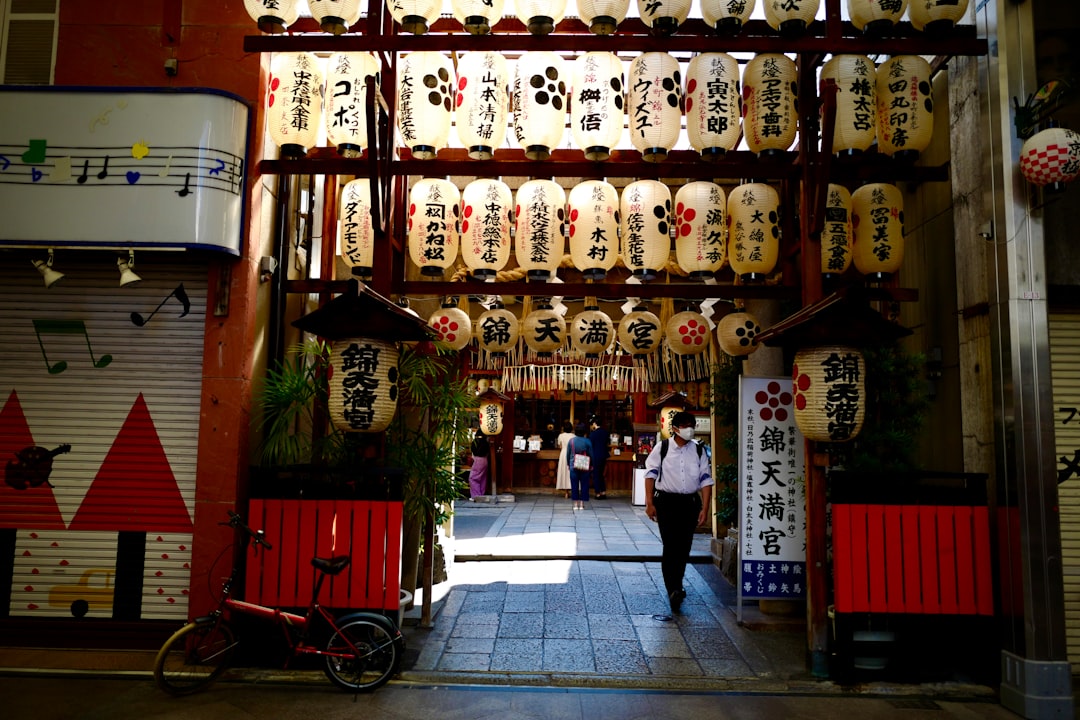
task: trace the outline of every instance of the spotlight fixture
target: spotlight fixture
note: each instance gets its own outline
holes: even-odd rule
[[[38,260],[31,260],[33,265],[43,277],[45,286],[48,289],[52,287],[66,276],[52,268],[54,260],[54,251],[51,247],[48,251],[48,257],[46,261]]]
[[[119,287],[134,287],[142,281],[142,278],[133,271],[134,263],[134,251],[130,249],[127,259],[118,256],[117,264],[120,275]]]

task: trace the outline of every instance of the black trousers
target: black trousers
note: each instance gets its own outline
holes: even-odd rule
[[[654,505],[656,509],[657,521],[663,548],[661,565],[665,586],[668,594],[682,589],[685,570],[689,557],[701,507],[701,497],[699,493],[683,494],[666,493],[662,491],[656,491],[654,495]]]

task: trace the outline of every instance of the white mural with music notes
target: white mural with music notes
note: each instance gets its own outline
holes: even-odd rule
[[[0,246],[49,244],[58,247],[116,245],[178,249],[205,248],[240,255],[249,110],[241,99],[219,91],[137,89],[103,92],[93,88],[0,88]]]

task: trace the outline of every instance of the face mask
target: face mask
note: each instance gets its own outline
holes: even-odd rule
[[[678,429],[678,436],[687,441],[693,440],[695,433],[695,428],[691,426]]]

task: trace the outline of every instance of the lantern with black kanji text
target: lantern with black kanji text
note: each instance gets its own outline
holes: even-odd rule
[[[328,142],[336,146],[339,154],[349,158],[359,157],[368,144],[368,119],[374,104],[368,102],[367,83],[369,78],[373,80],[376,94],[380,83],[380,68],[375,56],[367,52],[339,52],[330,56],[327,72],[326,89],[326,110],[324,114]]]
[[[565,344],[567,333],[566,322],[562,315],[555,311],[549,303],[542,302],[523,319],[522,336],[527,346],[540,357],[548,357]]]
[[[645,280],[654,279],[660,270],[665,268],[670,254],[670,239],[669,235],[672,203],[670,191],[667,186],[657,180],[639,180],[626,186],[623,190],[620,202],[622,255],[623,262],[635,277]]]
[[[688,65],[685,98],[686,126],[688,138],[692,147],[699,152],[704,159],[715,160],[736,147],[741,137],[742,98],[739,65],[735,58],[725,53],[702,53],[692,58]]]
[[[896,25],[901,19],[907,9],[908,0],[847,0],[849,16],[854,27],[870,36],[882,36],[891,33]]]
[[[642,357],[656,351],[659,347],[663,338],[662,326],[659,317],[648,310],[645,305],[634,306],[632,311],[623,316],[618,327],[618,334],[619,342],[624,351],[635,357]]]
[[[546,51],[525,52],[517,61],[511,98],[514,135],[517,142],[524,150],[527,158],[533,160],[547,160],[553,150],[561,144],[564,136],[567,116],[567,71],[563,59],[555,53]]]
[[[779,195],[771,186],[761,183],[749,183],[735,187],[728,196],[728,256],[732,269],[745,282],[763,281],[774,269],[778,259],[780,234],[779,223]]]
[[[244,0],[244,5],[248,14],[257,24],[260,31],[271,34],[278,34],[283,32],[299,18],[299,0]]]
[[[512,219],[512,194],[510,188],[502,181],[482,178],[470,182],[462,191],[461,257],[475,278],[493,281],[498,271],[504,268],[509,259],[511,246],[510,231]]]
[[[393,342],[367,338],[347,338],[333,342],[330,365],[328,410],[333,424],[342,431],[372,433],[385,431],[396,412],[398,392],[398,349]]]
[[[608,271],[616,265],[619,252],[620,200],[616,189],[609,183],[599,180],[588,180],[577,185],[571,189],[568,199],[569,221],[569,247],[573,265],[588,280],[603,281]]]
[[[1074,180],[1080,172],[1080,134],[1070,129],[1055,127],[1040,131],[1025,141],[1020,152],[1019,163],[1021,172],[1028,181],[1041,187],[1048,186],[1055,190]]]
[[[352,269],[353,274],[362,278],[370,278],[372,274],[375,240],[371,212],[372,203],[370,189],[370,178],[360,178],[351,181],[344,186],[339,204],[340,218],[340,253],[345,264]]]
[[[913,161],[930,145],[933,132],[933,101],[931,81],[931,68],[929,62],[917,55],[904,55],[894,57],[882,63],[877,72],[877,103],[878,115],[877,132],[879,152],[898,159]]]
[[[821,237],[821,270],[824,277],[830,279],[841,275],[848,270],[852,262],[852,202],[851,195],[845,187],[837,184],[829,184],[826,196],[825,219]]]
[[[799,429],[807,440],[840,443],[851,441],[857,437],[863,424],[866,400],[865,375],[865,362],[861,351],[855,347],[835,345],[807,348],[796,352],[793,367],[794,418]]]
[[[455,125],[459,139],[472,159],[486,160],[492,158],[495,148],[502,146],[507,128],[509,78],[505,58],[498,52],[472,51],[461,56],[458,65],[457,94],[455,104]]]
[[[516,316],[500,304],[498,304],[481,314],[474,326],[474,330],[478,343],[483,350],[496,357],[503,357],[517,345],[519,337],[519,322]]]
[[[322,120],[324,74],[321,61],[312,53],[275,53],[271,63],[266,115],[267,130],[283,157],[302,157],[315,145]]]
[[[459,250],[460,192],[454,184],[446,180],[434,178],[418,180],[411,188],[407,222],[407,243],[410,257],[424,276],[441,277],[456,261]]]
[[[486,435],[498,435],[503,431],[504,404],[508,397],[492,389],[485,389],[479,397],[479,422],[481,432]]]
[[[804,33],[809,25],[814,19],[820,4],[820,0],[765,0],[764,5],[766,22],[775,30],[786,36],[794,36]]]
[[[713,182],[696,181],[684,185],[676,192],[674,213],[676,257],[679,266],[693,278],[699,279],[711,277],[722,268],[726,259],[727,238],[726,199],[722,188]]]
[[[516,227],[515,237],[516,241],[515,255],[520,268],[526,271],[527,278],[531,281],[546,281],[555,275],[564,254],[566,244],[564,230],[566,195],[561,186],[550,180],[530,180],[521,185],[517,192],[514,215]]]
[[[397,97],[398,129],[403,141],[416,159],[434,159],[438,151],[447,146],[452,122],[455,95],[453,67],[448,57],[438,52],[414,52],[405,56],[401,62],[400,79]]]
[[[611,150],[619,141],[623,129],[625,101],[625,79],[622,61],[612,52],[593,51],[584,54],[573,62],[571,85],[571,101],[570,105],[571,131],[576,144],[584,151],[586,159],[594,161],[604,161],[609,159]]]
[[[874,62],[864,55],[845,54],[834,56],[822,66],[820,77],[822,84],[831,78],[836,84],[836,108],[832,150],[836,154],[852,154],[865,151],[875,143],[877,131],[877,117],[876,92],[877,74]]]
[[[904,254],[904,228],[903,197],[901,191],[894,185],[882,183],[871,183],[856,189],[852,196],[852,221],[854,240],[853,261],[858,271],[872,280],[888,280],[901,266]]]
[[[756,6],[756,0],[701,0],[701,9],[703,18],[707,24],[713,27],[720,33],[732,35],[741,31],[744,25],[750,18]]]
[[[777,53],[755,55],[747,64],[743,73],[743,128],[748,149],[761,156],[768,156],[786,151],[794,142],[798,128],[797,97],[797,72],[795,62],[785,55]]]
[[[666,36],[674,34],[680,25],[687,20],[692,4],[690,0],[637,0],[637,6],[640,19],[651,30],[651,34],[658,36]]]
[[[575,350],[584,353],[586,358],[596,358],[608,350],[615,338],[615,331],[613,323],[609,316],[596,305],[586,305],[582,312],[575,315],[570,324],[571,347]]]
[[[682,124],[682,83],[679,63],[673,55],[660,52],[648,52],[641,55],[631,61],[629,75],[628,126],[632,143],[641,153],[643,161],[659,162],[665,159],[668,153],[678,140]]]

